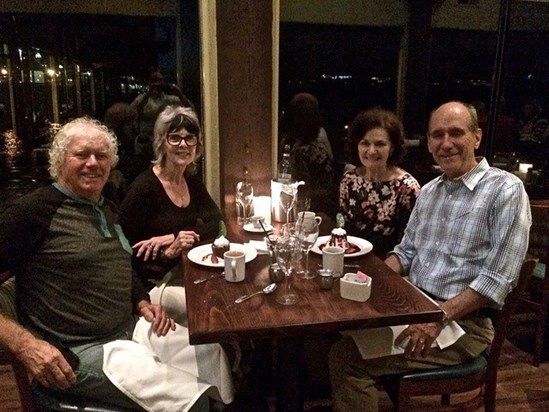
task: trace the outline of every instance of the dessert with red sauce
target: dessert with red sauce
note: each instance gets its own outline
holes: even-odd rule
[[[345,229],[344,229],[340,227],[338,228],[334,228],[331,233],[330,240],[329,238],[328,245],[331,246],[335,246],[340,247],[346,250],[348,246],[347,234]]]
[[[333,229],[330,236],[328,242],[319,248],[321,249],[325,246],[335,246],[340,247],[344,249],[346,255],[357,253],[361,250],[360,247],[348,241],[347,233],[345,229],[339,227]]]

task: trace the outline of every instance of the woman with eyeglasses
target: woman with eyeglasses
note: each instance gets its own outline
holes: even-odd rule
[[[197,172],[197,161],[202,153],[203,145],[200,126],[196,113],[192,109],[185,107],[168,106],[159,115],[155,123],[153,142],[154,159],[151,168],[141,173],[132,184],[128,193],[121,206],[121,226],[133,249],[133,261],[135,269],[147,286],[154,286],[170,279],[164,277],[180,262],[181,250],[190,249],[199,241],[216,238],[219,231],[219,224],[223,219],[222,213],[210,195]],[[182,273],[179,268],[172,273]],[[182,276],[173,276],[179,280]]]

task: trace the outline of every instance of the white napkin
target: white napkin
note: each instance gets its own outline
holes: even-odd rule
[[[396,326],[347,331],[341,333],[352,337],[363,359],[368,359],[404,353],[404,348],[400,346],[395,345],[395,340],[408,325],[400,325]],[[441,332],[435,341],[433,342],[432,347],[437,347],[443,349],[455,343],[465,332],[455,321],[451,321]]]
[[[259,241],[255,240],[251,240],[250,239],[249,244],[255,248],[258,254],[269,254],[269,249],[265,240]]]
[[[175,331],[170,331],[165,337],[159,337],[152,333],[150,323],[140,317],[134,330],[133,340],[115,340],[104,345],[103,371],[114,385],[148,412],[167,411],[188,411],[203,393],[226,404],[233,402],[234,390],[230,366],[224,351],[219,344],[189,345],[188,328],[178,324]]]

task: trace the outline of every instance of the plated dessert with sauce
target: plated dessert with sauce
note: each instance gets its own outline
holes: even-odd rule
[[[317,241],[311,250],[315,253],[322,254],[322,249],[327,246],[336,246],[345,249],[345,257],[351,257],[360,256],[370,252],[373,248],[373,245],[368,241],[364,239],[352,236],[348,236],[344,228],[334,228],[329,236],[322,236],[317,239]]]

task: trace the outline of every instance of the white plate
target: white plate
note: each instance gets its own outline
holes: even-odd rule
[[[360,249],[359,251],[351,254],[345,254],[344,257],[355,257],[363,255],[370,252],[373,248],[372,243],[364,239],[351,236],[347,237],[348,242],[353,244],[359,247]],[[311,251],[318,254],[322,254],[320,247],[321,246],[329,241],[330,235],[326,236],[320,236],[314,246],[312,247]]]
[[[224,267],[224,259],[218,258],[218,263],[213,263],[210,257],[205,257],[212,253],[211,244],[205,244],[191,249],[186,256],[193,262],[203,266],[214,267]],[[247,246],[242,244],[236,243],[230,243],[230,251],[242,251],[246,253],[245,260],[246,263],[254,260],[257,256],[257,252],[253,246]]]
[[[257,228],[251,223],[250,223],[243,225],[243,229],[248,232],[257,233],[264,233],[263,229],[261,227]],[[265,223],[263,225],[266,231],[269,232],[273,231],[274,227],[271,224]]]

